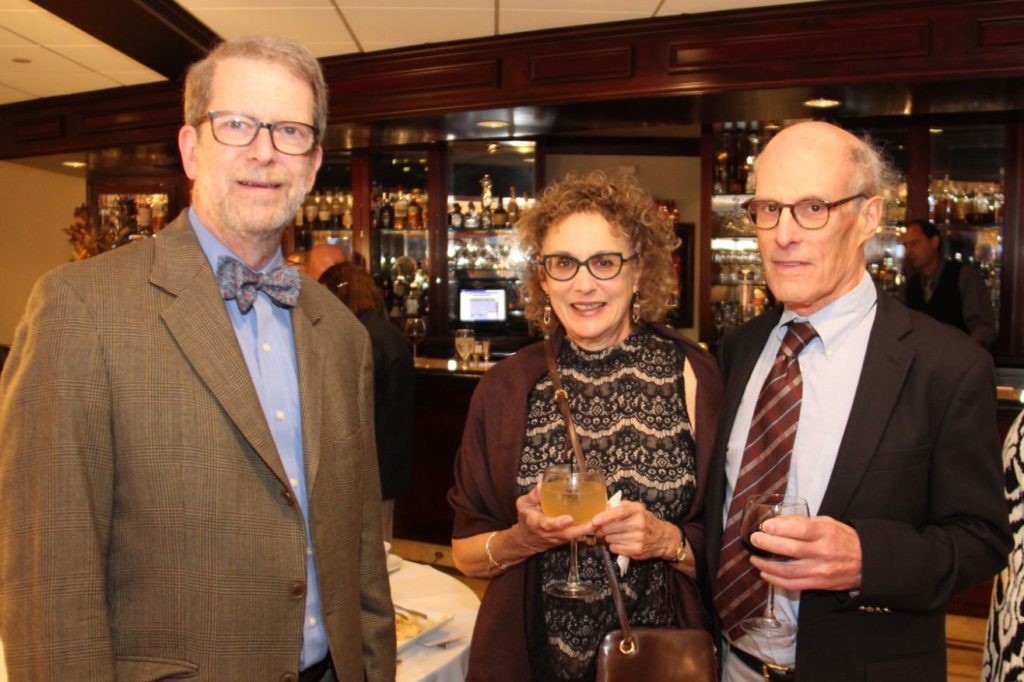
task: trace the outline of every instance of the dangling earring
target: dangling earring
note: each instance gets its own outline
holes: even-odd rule
[[[632,304],[632,309],[631,316],[633,324],[639,324],[641,319],[641,309],[638,297],[638,292],[634,292],[634,300]]]
[[[543,310],[542,318],[542,322],[545,327],[549,327],[551,325],[551,321],[552,309],[550,303],[550,299],[546,296],[546,301]]]

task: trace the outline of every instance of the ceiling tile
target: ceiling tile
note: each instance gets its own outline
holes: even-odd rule
[[[141,69],[145,67],[129,57],[101,43],[94,45],[85,46],[81,45],[50,47],[65,57],[88,68],[102,72],[113,70],[128,70]]]
[[[0,25],[13,32],[36,43],[46,45],[92,45],[98,42],[95,38],[56,16],[41,9],[34,10],[8,11],[0,12]]]
[[[33,45],[36,44],[3,28],[3,12],[0,10],[0,46],[24,46]]]
[[[306,8],[329,8],[333,6],[331,0],[177,0],[177,3],[190,11],[204,9],[226,9],[241,10],[274,8],[281,9],[300,10]]]
[[[508,10],[503,5],[500,12],[500,18],[499,29],[501,34],[505,34],[561,27],[594,24],[644,18],[649,15],[629,11],[603,12],[560,10],[543,11],[537,10]]]
[[[49,72],[42,76],[38,74],[19,73],[15,74],[8,73],[3,75],[3,80],[7,85],[30,92],[41,97],[46,97],[115,87],[119,85],[116,81],[97,73],[84,70],[72,71]]]
[[[126,86],[160,82],[167,80],[163,75],[151,70],[142,68],[131,70],[105,70],[103,74],[121,85]]]
[[[557,12],[590,12],[599,13],[604,12],[625,13],[647,17],[651,17],[659,5],[659,0],[630,0],[626,3],[621,0],[501,0],[500,7],[501,11],[512,10],[546,11]]]
[[[413,8],[447,12],[451,10],[485,10],[493,12],[496,0],[376,0],[372,1],[366,0],[335,0],[338,7],[346,12],[350,9],[399,9],[403,10]]]
[[[656,16],[663,17],[683,13],[697,13],[756,7],[790,4],[795,4],[776,0],[666,0]],[[800,0],[800,2],[814,2],[820,0]]]
[[[246,35],[271,33],[277,36],[294,39],[306,43],[328,43],[351,44],[350,36],[335,8],[331,6],[326,8],[293,9],[289,8],[251,9],[240,11],[236,9],[207,9],[197,10],[193,13],[211,29],[226,38]]]
[[[0,82],[0,105],[29,100],[36,98],[37,95],[28,93],[17,89],[12,88]]]
[[[358,53],[360,48],[353,42],[349,41],[343,43],[331,42],[313,42],[306,40],[302,40],[303,44],[318,58],[322,58],[347,54]]]
[[[394,21],[395,11],[385,9],[353,8],[344,10],[345,17],[364,49],[368,51],[388,48],[487,36],[494,35],[493,9],[481,10],[436,10],[412,8],[403,9],[401,13],[402,21]]]

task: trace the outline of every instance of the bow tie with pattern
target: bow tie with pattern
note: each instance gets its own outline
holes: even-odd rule
[[[288,308],[294,307],[297,303],[300,289],[300,276],[297,270],[291,267],[280,266],[267,273],[257,273],[238,260],[229,256],[219,256],[216,275],[223,300],[235,300],[240,311],[245,315],[252,308],[259,291],[263,291],[278,306]]]

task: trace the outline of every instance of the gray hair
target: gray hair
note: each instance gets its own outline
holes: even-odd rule
[[[868,134],[861,137],[853,136],[854,140],[851,144],[851,152],[850,159],[854,169],[854,175],[851,179],[851,193],[861,191],[870,198],[877,195],[887,199],[894,197],[902,176],[887,158],[880,148]]]
[[[318,132],[318,140],[322,138],[327,122],[328,92],[320,64],[309,49],[293,40],[264,36],[246,36],[221,42],[208,53],[206,57],[190,66],[186,75],[184,95],[184,121],[186,125],[199,126],[206,118],[211,97],[211,87],[216,65],[220,61],[231,58],[240,58],[258,60],[282,66],[299,79],[308,83],[312,91],[314,103],[312,114],[313,124]]]

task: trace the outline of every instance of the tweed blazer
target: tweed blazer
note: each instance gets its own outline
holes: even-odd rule
[[[12,680],[287,680],[297,672],[303,631],[307,557],[304,525],[208,261],[184,213],[155,239],[141,240],[84,262],[63,266],[45,275],[33,290],[0,385],[0,631]],[[380,532],[379,487],[373,433],[371,350],[363,327],[331,293],[305,277],[298,305],[292,311],[313,548],[325,628],[340,680],[391,680],[396,672],[393,615]]]
[[[861,375],[819,514],[853,526],[861,540],[862,582],[857,592],[816,590],[801,592],[796,666],[800,680],[894,682],[907,680],[940,682],[946,680],[945,606],[951,595],[995,574],[1005,563],[1010,544],[1007,510],[1002,495],[1002,469],[998,440],[992,358],[963,333],[908,308],[880,290]],[[757,359],[782,312],[778,308],[751,321],[726,338],[719,354],[728,383],[708,486],[706,598],[710,601],[722,542],[726,447],[742,395]]]

